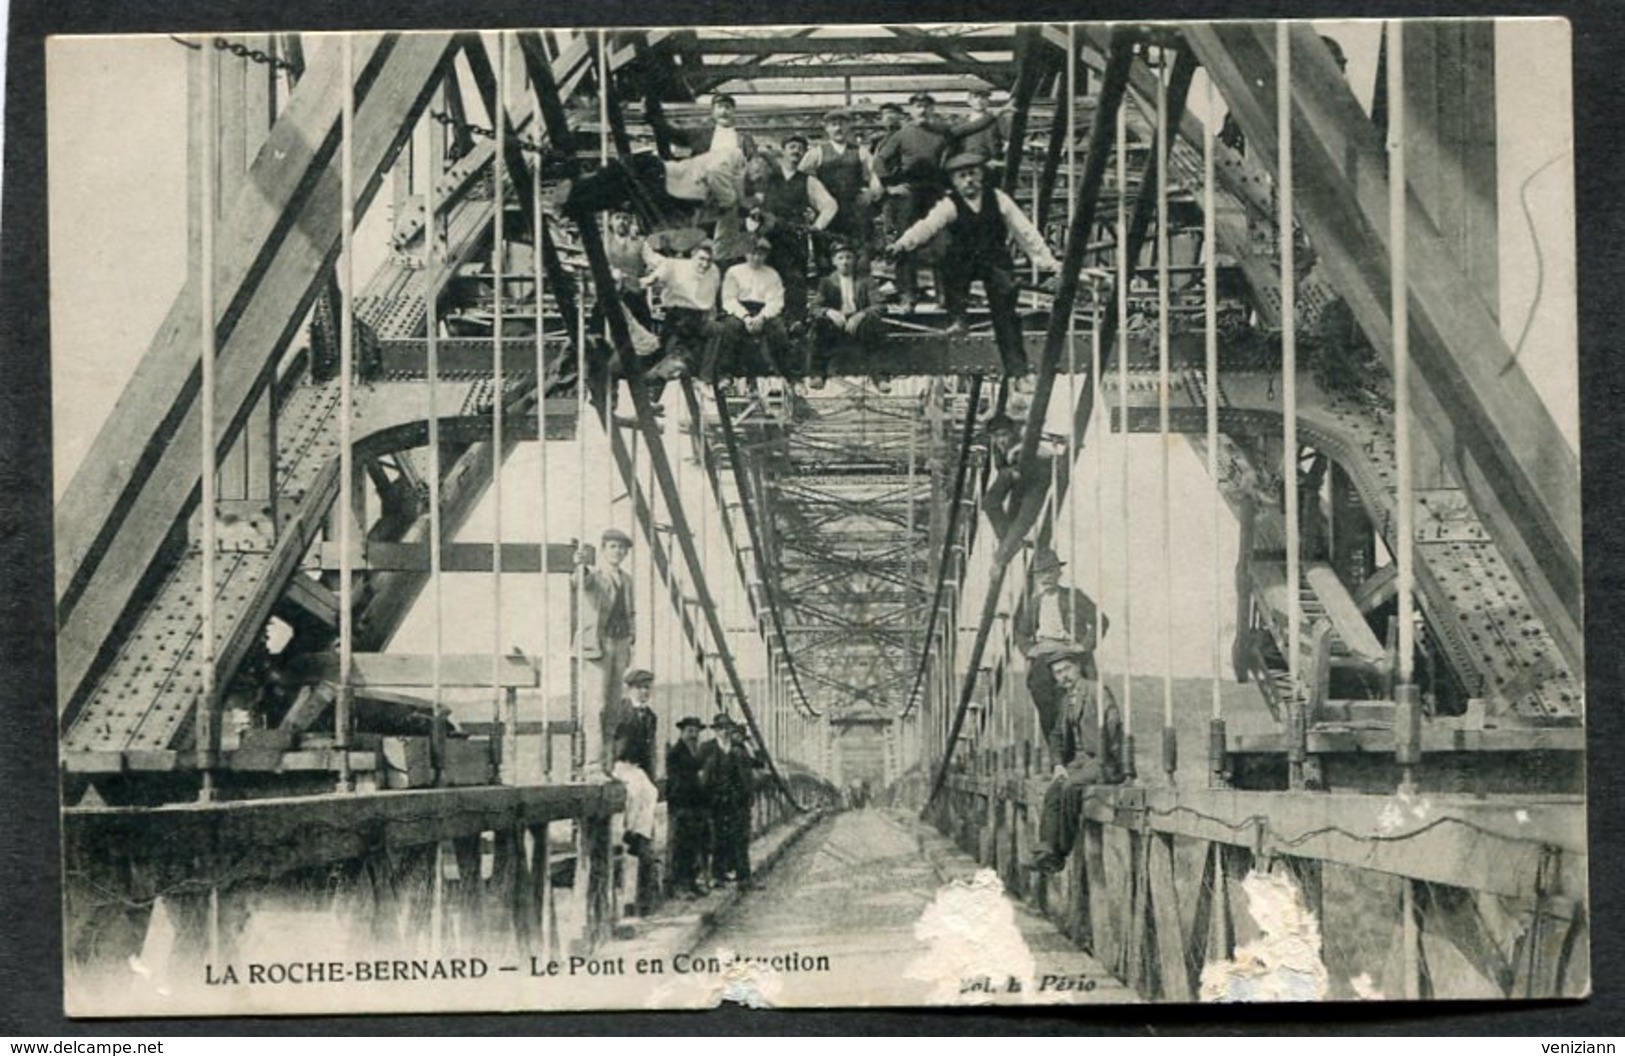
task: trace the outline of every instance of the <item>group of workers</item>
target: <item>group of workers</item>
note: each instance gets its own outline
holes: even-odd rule
[[[664,752],[664,798],[667,805],[667,849],[671,893],[688,897],[703,895],[714,885],[732,883],[752,887],[750,844],[756,775],[765,765],[765,758],[751,747],[748,728],[721,712],[713,719],[710,738],[701,719],[689,715],[677,721],[677,737]],[[656,816],[661,793],[657,769],[658,717],[651,706],[654,676],[647,668],[633,668],[624,675],[625,697],[603,715],[603,725],[614,731],[610,739],[611,777],[626,787],[623,846],[640,864],[636,909],[641,916],[651,911],[660,892],[661,858],[656,841]]]
[[[577,548],[573,580],[578,618],[576,641],[583,664],[584,695],[580,727],[584,737],[584,771],[588,780],[607,776],[627,787],[624,846],[642,865],[638,907],[646,913],[660,886],[647,880],[659,873],[654,824],[660,795],[657,769],[658,719],[651,706],[654,675],[649,669],[630,666],[637,626],[633,581],[624,565],[632,549],[632,538],[618,528],[604,530],[596,556],[590,547]],[[701,895],[714,883],[751,883],[749,849],[755,773],[765,766],[765,758],[751,747],[749,729],[720,712],[712,721],[709,738],[699,717],[683,717],[677,724],[677,737],[664,753],[664,798],[667,804],[671,890],[678,894]]]
[[[896,260],[892,295],[901,314],[915,311],[921,258],[936,260],[937,284],[951,335],[967,331],[971,287],[983,283],[1004,371],[1016,377],[1028,371],[1019,318],[1019,285],[1012,240],[1035,267],[1054,272],[1060,263],[1021,208],[988,175],[999,167],[1007,108],[993,109],[987,89],[970,92],[968,118],[951,123],[936,116],[934,97],[921,91],[910,98],[907,118],[898,103],[880,106],[881,127],[864,141],[847,109],[824,114],[823,137],[815,143],[797,132],[763,144],[736,126],[736,100],[723,92],[711,97],[709,128],[681,131],[652,116],[659,138],[690,151],[682,159],[641,152],[617,158],[563,189],[561,212],[577,225],[596,224],[598,214],[609,213],[605,246],[637,351],[652,354],[647,372],[656,383],[691,373],[707,381],[765,372],[822,386],[835,351],[843,346],[871,356],[886,339],[887,296],[871,271],[878,256]],[[648,290],[659,290],[663,319],[657,322],[649,306]]]

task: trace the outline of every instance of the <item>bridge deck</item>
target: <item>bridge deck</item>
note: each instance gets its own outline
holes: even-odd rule
[[[1040,915],[998,893],[1003,889],[974,882],[978,866],[914,817],[870,809],[844,812],[813,829],[768,873],[762,890],[741,901],[699,951],[704,957],[723,950],[754,958],[799,953],[803,959],[828,957],[829,970],[797,972],[782,992],[796,1004],[861,1001],[874,1005],[916,1005],[948,1002],[1018,1004],[1040,999],[1048,1003],[1125,1003],[1138,998]],[[1008,990],[1012,975],[1024,982],[1021,993]]]

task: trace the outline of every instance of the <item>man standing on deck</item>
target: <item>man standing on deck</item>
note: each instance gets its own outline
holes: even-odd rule
[[[589,681],[583,695],[584,711],[581,719],[585,745],[585,765],[588,776],[598,776],[609,768],[613,727],[605,728],[616,714],[635,639],[636,615],[632,575],[621,567],[633,547],[631,537],[617,528],[608,528],[601,534],[600,567],[592,568],[592,549],[586,546],[577,548],[572,586],[575,604],[580,606],[580,657],[592,665],[597,675],[597,685]]]

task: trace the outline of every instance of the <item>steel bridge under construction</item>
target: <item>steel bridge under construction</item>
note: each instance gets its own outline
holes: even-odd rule
[[[1502,319],[1499,141],[1494,23],[1465,21],[1384,26],[1374,100],[1312,23],[1208,23],[559,31],[176,40],[190,98],[189,277],[57,506],[56,609],[70,1011],[110,1008],[97,986],[152,958],[161,926],[175,963],[229,964],[289,919],[345,920],[346,940],[415,959],[471,949],[496,968],[577,961],[606,987],[575,1003],[644,1004],[645,980],[608,977],[639,957],[703,959],[716,947],[802,958],[778,995],[788,1004],[971,1001],[1017,966],[938,985],[911,975],[922,913],[991,868],[1030,951],[1028,999],[1191,1001],[1234,993],[1221,969],[1269,928],[1249,908],[1272,883],[1317,924],[1319,997],[1555,997],[1589,993],[1579,460]],[[870,127],[880,103],[978,88],[1008,96],[997,180],[1054,249],[1059,276],[1023,285],[1019,310],[1028,375],[1004,371],[985,301],[951,330],[939,295],[888,308],[880,347],[837,346],[826,385],[743,367],[729,385],[686,374],[651,385],[601,225],[559,208],[567,189],[706,124],[706,98],[731,92],[742,135],[817,138],[832,106]],[[650,668],[661,753],[684,715],[738,721],[763,762],[751,810],[758,882],[681,901],[624,847],[627,788],[597,773],[587,728],[599,662],[583,655],[576,564],[608,527],[632,537],[633,665]],[[1056,758],[1028,693],[1036,558],[1050,553],[1098,605],[1092,693],[1119,706],[1124,780],[1088,788],[1056,871],[1031,869]],[[983,500],[1002,474],[1018,477],[1038,512],[1027,531],[998,537]],[[992,453],[982,425],[1001,412],[1021,430],[1009,466]],[[502,1007],[561,1007],[517,988]]]

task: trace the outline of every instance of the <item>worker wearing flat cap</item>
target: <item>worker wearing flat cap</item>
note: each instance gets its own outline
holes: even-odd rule
[[[891,192],[906,196],[907,207],[900,218],[901,226],[911,228],[926,216],[941,196],[946,185],[943,166],[945,159],[961,151],[964,138],[997,122],[997,112],[989,112],[965,123],[951,124],[935,116],[935,99],[927,93],[918,92],[909,101],[911,121],[887,139],[875,153],[875,168],[882,182],[891,188]],[[917,259],[911,251],[897,261],[896,282],[904,311],[911,311],[917,294]],[[930,239],[929,234],[908,246],[910,251],[922,248]]]
[[[1035,265],[1047,271],[1059,271],[1060,265],[1036,228],[1009,195],[991,185],[986,176],[984,156],[964,152],[949,159],[946,168],[952,186],[948,193],[889,247],[892,253],[907,254],[921,248],[942,232],[949,236],[953,250],[941,260],[941,277],[950,335],[966,332],[968,300],[972,282],[981,280],[989,303],[995,337],[1007,376],[1022,376],[1028,371],[1018,310],[1019,294],[1016,270],[1007,244],[1013,239]]]
[[[585,760],[588,777],[610,769],[614,726],[618,716],[625,674],[630,664],[636,629],[636,613],[632,574],[622,567],[632,548],[631,536],[617,528],[608,528],[601,535],[597,566],[593,565],[593,549],[585,545],[577,548],[572,586],[581,609],[579,636],[575,644],[582,658],[593,667],[585,694],[582,727],[586,743]]]
[[[710,754],[699,741],[704,724],[698,717],[690,715],[677,721],[679,736],[666,753],[666,797],[668,808],[673,892],[688,897],[703,895],[708,889],[703,874],[710,845],[710,806],[707,762]]]
[[[1040,642],[1029,659],[1032,664],[1046,664],[1064,694],[1065,710],[1052,736],[1048,738],[1054,767],[1052,780],[1045,791],[1040,818],[1040,847],[1029,864],[1042,872],[1059,872],[1071,852],[1083,818],[1084,807],[1094,787],[1122,782],[1122,729],[1121,713],[1110,691],[1085,677],[1085,668],[1092,665],[1092,650],[1079,643],[1051,639]]]
[[[639,915],[646,915],[654,906],[658,890],[657,857],[654,847],[655,817],[659,795],[655,782],[655,755],[658,719],[651,705],[654,674],[646,668],[632,667],[624,677],[626,696],[621,703],[619,719],[614,728],[612,777],[625,787],[624,842],[628,851],[639,863],[636,904]]]

